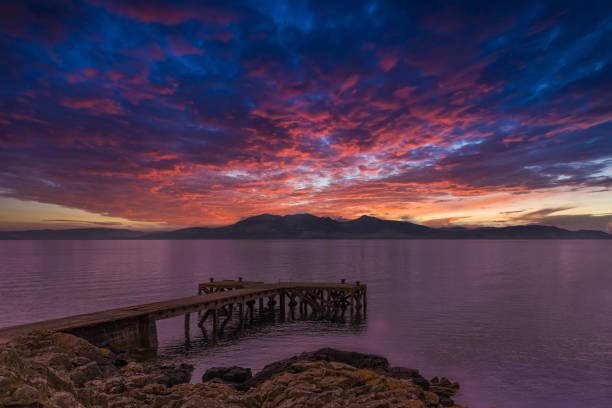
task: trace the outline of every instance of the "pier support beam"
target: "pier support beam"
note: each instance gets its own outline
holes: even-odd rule
[[[254,317],[255,301],[253,300],[247,302],[249,317],[249,321],[251,325],[253,322]]]
[[[246,312],[244,299],[242,299],[242,300],[239,304],[239,312],[240,320],[239,318],[240,326],[240,330],[243,330],[245,325],[246,317]]]
[[[144,349],[151,351],[157,351],[158,344],[156,324],[156,320],[150,315],[146,315],[139,318],[138,328],[140,340],[140,346]]]
[[[216,342],[218,334],[219,323],[218,314],[219,316],[218,309],[212,309],[213,325],[213,334],[212,332],[213,339],[213,343]]]
[[[186,348],[190,348],[190,314],[188,313],[186,314],[185,315],[184,327],[185,335],[185,344]]]

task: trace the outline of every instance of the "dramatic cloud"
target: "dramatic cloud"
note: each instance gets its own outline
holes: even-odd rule
[[[0,47],[5,63],[0,66],[0,206],[3,197],[58,205],[110,217],[175,226],[228,223],[251,214],[302,212],[348,218],[364,214],[444,225],[516,222],[547,222],[564,226],[606,229],[612,196],[612,21],[606,5],[557,2],[455,3],[414,6],[391,2],[347,3],[325,2],[208,2],[60,0],[16,2],[0,5]],[[574,206],[572,215],[512,214],[527,207],[533,210]]]

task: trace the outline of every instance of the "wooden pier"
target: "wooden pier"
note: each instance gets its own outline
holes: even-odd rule
[[[146,350],[153,351],[157,349],[157,337],[156,320],[185,315],[185,336],[188,344],[190,336],[190,318],[192,313],[197,314],[197,324],[204,333],[208,318],[212,322],[212,341],[217,338],[219,330],[235,317],[238,319],[240,329],[253,321],[257,304],[260,316],[278,316],[281,321],[288,319],[334,319],[343,318],[348,312],[351,318],[365,317],[367,305],[367,286],[360,282],[348,283],[343,280],[339,283],[319,283],[283,282],[268,284],[261,282],[247,282],[241,278],[237,280],[211,281],[198,285],[198,295],[178,299],[121,308],[4,328],[0,328],[0,344],[7,342],[16,337],[37,330],[43,330],[67,332],[84,338],[96,345],[110,347],[117,350],[138,351]]]

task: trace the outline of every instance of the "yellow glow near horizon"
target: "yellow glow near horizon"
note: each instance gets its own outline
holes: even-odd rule
[[[539,222],[538,218],[530,218],[528,214],[536,211],[547,210],[552,217],[549,225],[557,225],[553,222],[564,216],[591,217],[585,228],[593,229],[592,223],[599,225],[596,229],[612,231],[612,222],[608,221],[612,215],[612,191],[592,190],[578,192],[567,189],[552,189],[550,190],[532,191],[525,194],[496,193],[477,196],[457,197],[449,197],[443,200],[431,199],[405,207],[399,203],[374,206],[368,214],[387,219],[404,219],[431,226],[501,226]],[[144,220],[135,220],[113,215],[98,214],[81,209],[4,197],[0,197],[0,229],[5,230],[77,228],[95,227],[124,228],[138,230],[157,230],[206,225],[225,225],[237,221],[242,217],[255,214],[242,214],[242,208],[226,208],[227,212],[219,212],[223,219],[195,219],[188,225],[172,225],[167,223]],[[300,206],[299,212],[309,212],[315,215],[348,218],[354,218],[364,213],[363,209],[337,208],[338,213],[334,214],[334,208]],[[269,208],[262,212],[280,214],[295,213],[292,208],[281,207],[277,209]],[[571,225],[562,223],[556,226],[572,229]],[[603,217],[599,223],[597,217]],[[541,222],[548,222],[545,217]],[[574,228],[580,228],[578,223]]]
[[[151,222],[134,221],[124,218],[92,213],[84,210],[66,207],[58,205],[21,200],[5,197],[0,197],[0,229],[11,230],[46,228],[88,228],[97,227],[138,229],[151,230],[168,228],[166,224]]]

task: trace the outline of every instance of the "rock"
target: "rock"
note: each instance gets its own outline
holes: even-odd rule
[[[81,387],[87,382],[102,377],[102,372],[96,362],[92,360],[92,362],[76,368],[70,373],[70,377],[74,384]]]
[[[17,378],[11,376],[11,377],[3,375],[0,375],[0,402],[3,397],[6,397],[10,395],[12,391],[19,382]]]
[[[9,368],[18,372],[23,371],[25,368],[24,362],[17,351],[11,348],[7,348],[0,351],[0,366],[4,367]]]
[[[390,367],[387,359],[383,357],[375,355],[343,351],[330,348],[324,348],[316,351],[304,353],[290,358],[266,365],[261,371],[248,380],[236,387],[240,390],[247,390],[252,387],[256,386],[278,374],[288,371],[295,362],[302,361],[317,361],[338,362],[350,365],[354,367],[368,369],[383,372],[388,372]]]
[[[235,383],[243,383],[248,380],[252,377],[252,372],[250,368],[245,368],[237,366],[230,367],[214,367],[207,370],[204,374],[202,378],[203,382],[209,381],[213,379],[220,379],[226,382]]]
[[[439,408],[454,405],[451,397],[458,388],[457,384],[445,378],[434,378],[431,385],[415,370],[402,367],[390,367],[386,359],[379,356],[328,349],[302,354],[270,364],[254,377],[249,369],[236,366],[209,369],[203,376],[203,384],[188,384],[194,367],[187,364],[171,365],[158,362],[118,363],[118,355],[67,334],[42,332],[28,335],[0,347],[0,406],[10,406],[56,408],[110,407],[121,408],[237,407],[248,408],[254,407],[269,408],[357,406],[371,408]],[[238,389],[246,384],[244,393]]]
[[[80,356],[78,356],[71,359],[71,364],[75,367],[84,365],[90,362],[90,361],[88,358]]]
[[[414,369],[410,369],[403,367],[392,367],[389,371],[390,375],[394,378],[401,379],[410,379],[413,383],[417,385],[426,391],[430,389],[430,383],[420,374],[418,370]]]
[[[52,368],[48,368],[45,373],[45,377],[49,386],[54,389],[60,391],[65,391],[72,392],[74,388],[74,385],[67,372],[56,370]]]
[[[157,377],[157,382],[161,383],[169,387],[176,385],[190,382],[194,366],[189,364],[183,363],[179,365],[154,365],[149,367],[144,371],[149,374],[165,375],[165,379],[160,379],[163,377]]]
[[[39,401],[39,391],[35,388],[27,384],[23,384],[13,392],[12,397],[13,405],[22,405],[26,406],[31,405]]]
[[[107,358],[106,353],[86,340],[76,336],[65,333],[58,332],[51,335],[51,341],[57,346],[74,353],[78,356],[85,357],[96,362],[101,363],[105,362]]]
[[[245,406],[282,407],[331,407],[335,406],[386,407],[390,408],[409,407],[425,407],[419,397],[422,393],[421,389],[411,383],[389,377],[367,369],[358,369],[343,363],[332,363],[324,361],[309,362],[301,361],[293,364],[286,373],[278,375],[248,391],[245,396]]]
[[[71,362],[66,353],[55,353],[46,353],[42,355],[36,357],[31,360],[34,362],[39,363],[47,367],[51,367],[57,369],[68,370],[72,368],[73,366]]]
[[[104,389],[106,393],[111,394],[119,394],[125,391],[125,386],[123,380],[120,378],[110,378],[105,384]]]
[[[128,380],[126,386],[127,389],[130,389],[141,388],[148,384],[156,382],[155,381],[151,375],[142,374],[144,375],[139,375],[131,376]]]
[[[84,408],[75,398],[73,394],[66,392],[59,392],[54,394],[53,394],[49,401],[49,408]]]
[[[143,387],[142,391],[147,394],[154,394],[158,395],[165,394],[167,389],[167,388],[164,384],[152,383],[154,384],[149,384],[144,387]]]
[[[432,392],[426,391],[422,394],[424,394],[424,398],[425,402],[429,405],[438,405],[440,399],[438,395]]]
[[[311,361],[333,361],[347,364],[357,368],[362,368],[376,371],[381,370],[385,371],[389,370],[389,363],[387,359],[381,356],[370,354],[366,354],[355,352],[350,352],[329,348],[325,348],[309,353],[304,353],[296,357],[300,360]]]
[[[137,403],[132,398],[124,397],[120,397],[108,402],[108,408],[130,408],[135,407]]]

